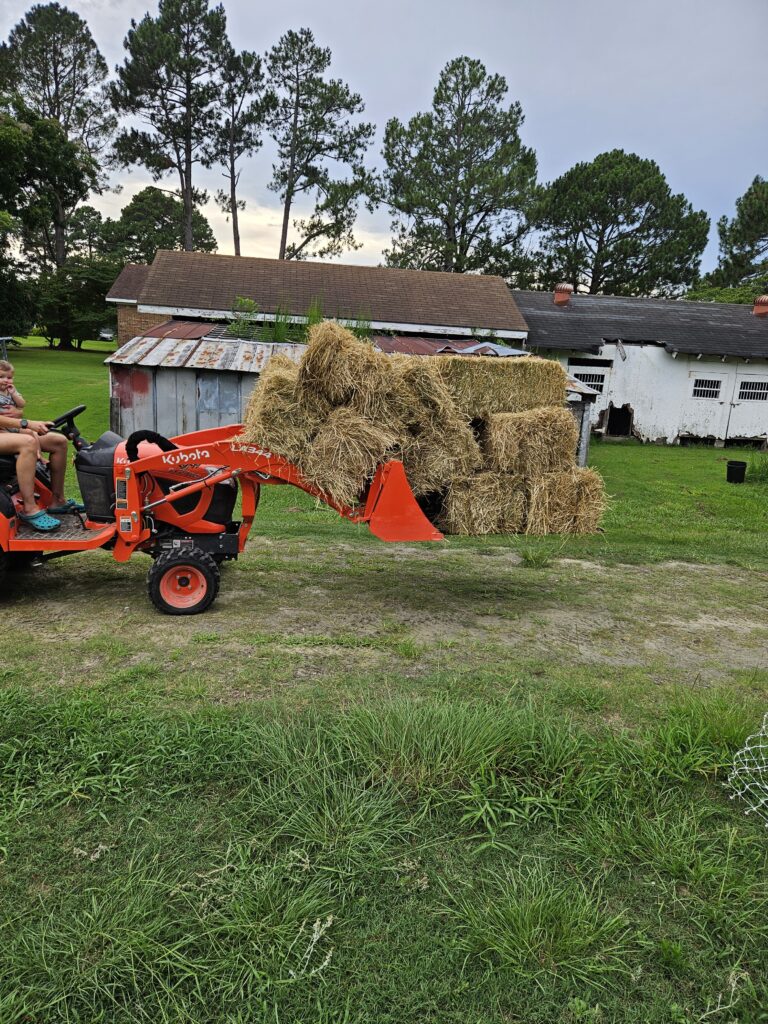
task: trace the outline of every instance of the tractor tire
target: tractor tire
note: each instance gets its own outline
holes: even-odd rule
[[[190,615],[202,613],[210,607],[218,594],[220,581],[219,569],[211,555],[195,546],[185,549],[174,549],[164,552],[155,559],[148,572],[147,587],[149,598],[160,612],[171,615]]]

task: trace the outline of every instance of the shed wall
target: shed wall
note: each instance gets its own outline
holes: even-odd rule
[[[595,376],[602,376],[602,392],[591,408],[591,422],[595,427],[602,412],[605,419],[610,405],[619,408],[627,404],[633,410],[633,432],[643,440],[678,443],[685,435],[718,440],[762,438],[768,436],[768,400],[745,399],[744,394],[762,393],[764,384],[768,389],[768,360],[725,360],[679,355],[675,359],[663,346],[628,344],[623,345],[624,359],[616,343],[606,343],[601,347],[599,359],[611,360],[611,366],[589,366],[582,362],[595,357],[583,353],[562,351],[552,354],[573,374],[595,387]],[[715,381],[719,384],[717,397],[695,397],[694,390],[695,381]]]
[[[123,436],[140,429],[151,429],[168,436],[242,422],[250,393],[259,375],[185,369],[124,366],[112,364],[110,368],[111,393],[110,412],[110,428]]]

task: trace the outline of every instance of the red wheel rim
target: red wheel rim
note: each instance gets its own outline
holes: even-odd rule
[[[197,568],[191,565],[179,565],[171,568],[162,576],[159,588],[162,599],[170,606],[177,608],[189,608],[200,602],[208,591],[208,585],[205,575]]]

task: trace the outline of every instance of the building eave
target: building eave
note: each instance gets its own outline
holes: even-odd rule
[[[376,321],[370,321],[370,329],[411,333],[424,333],[440,335],[446,334],[473,337],[495,337],[522,340],[527,338],[527,331],[467,327],[451,325],[441,325]],[[171,316],[190,317],[217,320],[233,320],[233,310],[198,309],[144,304],[138,303],[137,312]],[[264,321],[286,320],[291,323],[306,323],[306,316],[285,316],[259,312],[257,319]],[[348,326],[356,326],[357,320],[339,318],[339,323]]]

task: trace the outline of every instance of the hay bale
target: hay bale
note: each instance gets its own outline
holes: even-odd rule
[[[416,497],[441,490],[454,478],[467,476],[482,465],[482,456],[479,445],[469,426],[454,414],[450,418],[440,419],[436,417],[425,416],[410,425],[407,432],[401,440],[401,456],[409,483]]]
[[[291,460],[298,460],[306,450],[312,438],[330,411],[330,405],[318,394],[302,394],[298,382],[299,367],[289,357],[277,354],[268,361],[252,393],[245,413],[242,440],[266,448]]]
[[[541,406],[560,405],[565,401],[567,376],[560,364],[554,360],[532,357],[436,356],[442,379],[460,412],[470,420],[485,418],[489,413],[508,412],[521,412]]]
[[[526,493],[524,481],[519,476],[489,472],[482,472],[472,476],[458,478],[452,481],[446,491],[437,524],[444,533],[469,536],[500,533],[519,533],[524,531],[526,519]]]
[[[354,409],[339,407],[330,413],[298,463],[303,476],[343,505],[354,505],[375,471],[378,464],[385,461],[397,450],[398,436],[396,432],[375,424],[361,416]]]
[[[547,534],[589,534],[597,531],[606,506],[603,480],[594,469],[575,467],[565,471],[546,474],[528,481],[528,516],[526,533],[542,535]]]
[[[445,420],[457,417],[458,411],[452,397],[443,380],[438,359],[428,356],[416,356],[394,355],[390,359],[396,382],[396,391],[402,407],[397,411],[405,423],[418,422],[426,414]]]
[[[299,385],[303,393],[316,393],[322,396],[334,407],[351,406],[362,416],[375,422],[385,424],[392,419],[392,406],[397,403],[396,396],[397,384],[390,359],[375,350],[371,343],[356,338],[350,331],[333,321],[325,321],[310,327],[308,344],[299,369]]]
[[[481,429],[481,442],[486,468],[495,471],[534,477],[571,468],[575,461],[578,431],[574,417],[568,408],[555,406],[541,408],[519,413],[492,413],[483,421]]]

